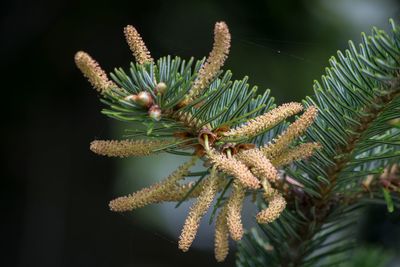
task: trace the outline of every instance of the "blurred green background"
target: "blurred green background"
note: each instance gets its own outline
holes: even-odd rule
[[[126,125],[112,121],[99,113],[102,107],[96,95],[74,65],[73,56],[77,50],[86,50],[108,71],[120,66],[127,68],[132,58],[123,36],[122,29],[127,23],[137,27],[155,58],[169,54],[186,58],[207,56],[212,46],[212,33],[214,22],[224,20],[229,25],[232,36],[232,48],[225,69],[231,69],[238,80],[248,74],[250,84],[259,86],[260,90],[270,88],[278,103],[301,100],[305,95],[312,94],[313,80],[320,78],[328,64],[328,59],[339,49],[345,49],[349,38],[359,43],[362,30],[368,32],[373,25],[388,30],[388,18],[399,19],[400,3],[394,0],[374,0],[230,1],[49,1],[28,1],[16,0],[1,3],[1,54],[3,139],[2,150],[5,164],[1,198],[5,210],[1,230],[3,255],[0,259],[0,266],[166,266],[216,266],[212,249],[213,226],[203,225],[192,249],[187,253],[181,253],[177,248],[177,239],[189,206],[176,209],[170,204],[147,207],[128,215],[121,215],[110,212],[107,206],[109,200],[148,185],[165,176],[180,162],[181,158],[164,155],[142,159],[112,159],[99,157],[88,151],[89,142],[96,138],[120,138]],[[399,247],[399,216],[395,214],[388,216],[384,209],[374,208],[361,225],[368,231],[360,239],[393,249]],[[232,266],[234,262],[233,248],[228,260],[218,266]],[[249,204],[246,208],[249,218],[254,211]]]

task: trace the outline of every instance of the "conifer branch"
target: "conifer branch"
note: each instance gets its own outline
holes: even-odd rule
[[[287,147],[283,144],[275,148],[275,154],[265,155],[253,144],[242,143],[252,141],[255,136],[265,133],[288,117],[302,110],[302,104],[291,103],[275,108],[267,90],[263,95],[256,96],[257,87],[249,88],[246,77],[239,81],[231,81],[232,74],[227,70],[219,79],[217,76],[227,56],[230,46],[230,33],[225,23],[217,23],[214,32],[215,37],[213,49],[206,62],[198,61],[192,69],[193,59],[186,63],[177,57],[171,61],[171,57],[162,58],[154,63],[139,35],[132,26],[125,28],[126,37],[138,64],[131,64],[130,77],[120,68],[110,75],[121,88],[110,86],[104,73],[90,60],[82,66],[78,65],[93,84],[100,89],[103,95],[102,102],[110,107],[102,112],[115,119],[143,125],[136,128],[132,137],[145,139],[133,140],[111,141],[97,140],[92,142],[91,150],[100,155],[125,157],[130,156],[148,155],[155,152],[165,151],[176,154],[201,156],[206,163],[211,165],[211,175],[206,179],[199,178],[198,182],[180,185],[177,181],[185,178],[192,163],[185,164],[163,181],[132,194],[118,198],[109,203],[112,211],[129,211],[150,204],[165,201],[176,201],[180,203],[189,198],[197,198],[196,204],[192,208],[184,225],[180,239],[179,248],[184,251],[188,250],[196,234],[200,220],[209,207],[216,193],[223,190],[212,213],[221,208],[226,217],[226,222],[220,218],[219,230],[223,232],[216,235],[216,259],[221,260],[227,256],[226,239],[223,235],[225,224],[233,239],[240,240],[244,231],[241,221],[241,205],[247,193],[257,194],[262,180],[264,185],[264,193],[275,192],[278,196],[281,190],[275,165],[271,164],[277,155],[283,154]],[[307,121],[307,111],[293,126],[289,127],[284,138],[290,142],[299,137],[312,121]],[[228,201],[220,201],[230,185],[231,175],[235,179],[232,194]],[[267,180],[275,183],[266,190]],[[268,221],[272,222],[280,215],[281,211]],[[271,201],[271,208],[276,206],[275,201]],[[289,165],[290,160],[284,162]]]
[[[374,180],[387,167],[398,163],[400,156],[398,150],[400,131],[392,121],[399,119],[400,101],[400,29],[393,23],[393,37],[374,28],[372,37],[363,35],[363,43],[358,51],[351,42],[349,51],[338,53],[339,61],[334,58],[330,59],[331,67],[322,78],[322,85],[315,83],[315,95],[306,99],[303,104],[289,103],[276,107],[268,89],[263,95],[256,95],[257,88],[247,85],[247,77],[233,82],[231,71],[220,71],[230,49],[230,33],[225,23],[217,23],[214,32],[214,47],[206,61],[182,60],[178,57],[163,57],[156,61],[152,59],[140,36],[132,26],[125,28],[125,35],[137,62],[131,65],[128,74],[121,67],[110,74],[115,83],[110,81],[95,61],[85,53],[79,51],[75,58],[78,67],[102,96],[101,101],[108,107],[102,112],[110,117],[130,123],[134,126],[131,137],[136,140],[108,141],[96,140],[90,146],[96,154],[122,157],[148,154],[161,151],[194,157],[165,180],[127,196],[110,201],[110,208],[115,211],[128,211],[153,203],[168,201],[182,202],[189,198],[197,198],[184,224],[178,247],[186,252],[195,238],[201,218],[207,211],[218,192],[222,191],[213,210],[213,215],[218,211],[215,236],[215,257],[222,262],[227,256],[229,232],[233,240],[241,240],[244,230],[241,221],[242,202],[247,195],[262,196],[260,211],[256,217],[271,249],[258,250],[262,255],[238,260],[239,266],[255,266],[270,263],[282,266],[309,266],[320,263],[326,255],[344,254],[352,247],[353,238],[347,237],[343,243],[336,241],[326,243],[332,232],[342,232],[349,227],[359,205],[367,195],[393,202],[391,195],[400,185],[388,174]],[[207,168],[204,172],[190,173],[189,169],[199,157]],[[284,120],[302,111],[304,105],[306,111],[290,124]],[[196,182],[179,184],[186,176],[199,177]],[[250,245],[256,247],[266,242],[258,242],[253,230]],[[226,201],[224,195],[232,187],[231,195]],[[240,253],[248,252],[246,246],[240,246]],[[319,250],[324,245],[325,253]]]
[[[322,77],[323,85],[315,83],[315,97],[306,99],[305,105],[318,106],[320,113],[314,124],[307,129],[307,140],[318,141],[322,146],[306,164],[298,161],[296,171],[288,170],[288,174],[305,184],[304,189],[290,192],[289,202],[297,202],[296,207],[292,208],[299,223],[285,224],[282,214],[279,219],[285,225],[285,229],[276,241],[272,235],[265,235],[274,247],[274,253],[265,253],[261,261],[275,261],[277,266],[313,266],[328,263],[325,258],[329,255],[335,255],[339,263],[345,261],[354,245],[354,239],[343,231],[352,226],[358,215],[358,208],[362,206],[365,198],[384,198],[381,194],[383,183],[372,182],[374,176],[381,173],[380,168],[388,165],[392,162],[399,162],[400,156],[396,151],[396,142],[391,141],[400,133],[388,122],[398,117],[396,113],[400,106],[400,80],[399,71],[400,41],[399,28],[391,21],[394,34],[390,37],[382,31],[374,29],[372,36],[362,35],[363,41],[358,52],[352,42],[344,55],[338,51],[339,63],[334,57],[330,60],[331,68],[327,69],[327,75]],[[343,234],[345,238],[328,242],[328,238],[332,240],[332,233]],[[298,153],[301,145],[282,154]],[[281,226],[267,225],[263,231],[270,231]],[[272,162],[278,166],[282,160],[279,155]],[[393,189],[385,189],[389,198]],[[319,247],[324,247],[324,252],[319,251]],[[315,185],[309,181],[319,181]],[[264,150],[269,156],[272,152]],[[312,143],[306,146],[312,148]],[[242,245],[241,249],[248,250]],[[251,246],[257,246],[254,242]]]

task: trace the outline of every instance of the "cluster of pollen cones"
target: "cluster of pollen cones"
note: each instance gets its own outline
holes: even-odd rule
[[[129,195],[113,199],[109,205],[112,211],[120,212],[131,211],[150,204],[168,201],[179,202],[191,198],[196,199],[184,223],[179,240],[179,248],[184,251],[188,250],[194,240],[202,218],[210,208],[214,200],[218,199],[218,213],[215,224],[215,256],[218,262],[226,258],[229,248],[228,244],[229,238],[240,241],[244,232],[241,217],[243,202],[248,194],[260,194],[268,206],[255,215],[258,223],[271,223],[279,217],[286,207],[285,193],[288,186],[286,180],[279,177],[279,168],[292,162],[310,157],[321,146],[316,143],[304,143],[294,146],[294,141],[303,134],[316,118],[317,108],[310,106],[278,136],[269,143],[259,147],[236,143],[236,141],[259,135],[274,127],[289,117],[302,112],[304,108],[302,104],[291,102],[277,107],[234,128],[215,133],[206,126],[196,131],[202,153],[194,153],[190,160],[182,165],[162,181]],[[213,48],[206,61],[200,69],[197,76],[188,92],[177,105],[177,107],[185,106],[196,100],[217,76],[229,53],[231,37],[227,26],[223,21],[215,24]],[[154,140],[96,140],[91,143],[90,149],[97,154],[114,157],[147,156],[174,141],[162,139]],[[84,52],[77,52],[75,58],[76,64],[95,89],[101,94],[112,93],[112,90],[124,90],[111,81],[96,61]],[[142,93],[127,96],[125,100],[132,101],[148,111],[149,116],[156,121],[163,115],[185,124],[191,114],[167,113],[155,104],[151,94]],[[134,27],[128,25],[124,30],[127,42],[138,64],[155,64],[141,37]],[[196,182],[184,182],[197,160],[203,160],[208,167],[207,176],[201,178]],[[164,81],[155,81],[157,85],[154,89],[155,94],[162,94],[168,89]],[[292,180],[291,184],[300,187],[301,183]],[[219,143],[215,142],[216,138],[220,139]],[[220,196],[227,195],[225,199]]]

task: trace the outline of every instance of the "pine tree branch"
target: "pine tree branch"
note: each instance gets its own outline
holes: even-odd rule
[[[388,106],[396,99],[400,97],[400,75],[398,72],[397,75],[390,83],[391,85],[389,90],[386,88],[379,88],[378,90],[390,92],[377,97],[372,101],[374,105],[364,107],[360,113],[366,114],[358,119],[360,124],[350,130],[352,134],[346,138],[346,145],[339,146],[336,151],[337,156],[333,161],[335,164],[326,170],[328,182],[320,182],[319,188],[320,198],[310,198],[308,206],[304,207],[305,212],[315,206],[314,214],[318,214],[313,220],[315,227],[311,228],[306,224],[301,226],[297,231],[301,238],[293,237],[289,242],[292,258],[289,260],[282,258],[281,267],[293,267],[302,266],[304,259],[310,254],[305,254],[302,244],[314,238],[316,234],[320,231],[322,226],[326,223],[327,219],[331,214],[333,210],[329,208],[333,203],[338,204],[340,200],[341,205],[348,204],[354,204],[360,197],[358,194],[355,201],[355,195],[344,195],[344,199],[338,199],[335,189],[338,177],[343,171],[352,159],[352,155],[358,144],[362,139],[365,132],[377,119]]]
[[[287,208],[277,222],[260,226],[265,238],[251,233],[239,247],[238,266],[249,266],[271,264],[275,266],[293,267],[298,266],[307,267],[333,264],[326,257],[334,255],[339,262],[346,260],[355,244],[355,238],[344,232],[354,225],[358,217],[359,208],[364,206],[369,197],[382,203],[387,202],[389,211],[399,203],[397,197],[389,192],[398,190],[399,181],[388,178],[371,181],[390,165],[398,163],[400,156],[397,143],[399,132],[391,122],[399,117],[400,99],[400,39],[399,28],[391,20],[393,32],[391,36],[374,28],[371,36],[362,35],[362,43],[358,51],[350,41],[350,49],[344,53],[338,52],[339,61],[332,57],[330,61],[331,67],[326,69],[326,76],[322,76],[322,86],[316,81],[314,86],[315,96],[306,98],[305,105],[316,105],[320,111],[316,122],[307,130],[307,137],[301,141],[319,142],[324,147],[306,162],[298,161],[294,167],[285,169],[288,179],[295,179],[304,186],[286,190]],[[272,247],[268,250],[264,250],[263,242]],[[371,175],[366,182],[366,189],[363,178]],[[264,204],[259,208],[264,209]]]

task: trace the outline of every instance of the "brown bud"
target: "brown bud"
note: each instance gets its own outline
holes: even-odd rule
[[[154,90],[155,94],[160,94],[160,95],[164,94],[167,89],[167,85],[163,82],[161,82],[157,84]]]
[[[152,105],[149,110],[148,113],[151,118],[157,121],[159,121],[161,118],[161,110],[158,105]]]
[[[153,99],[150,93],[148,92],[143,91],[136,95],[138,96],[136,97],[131,98],[138,104],[144,107],[150,107],[153,103]]]

